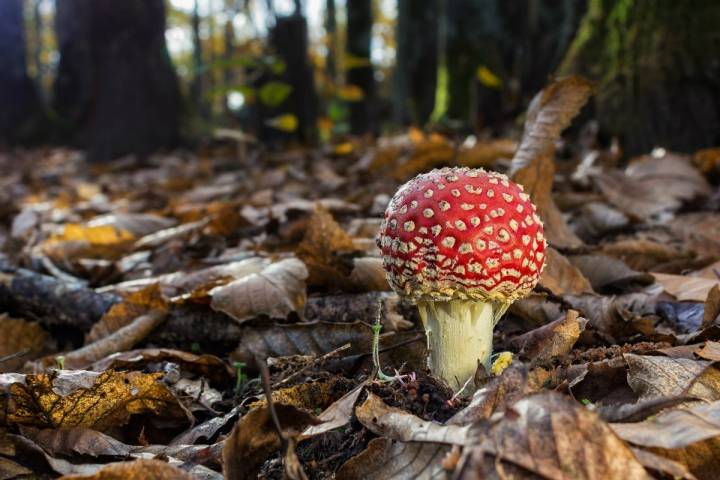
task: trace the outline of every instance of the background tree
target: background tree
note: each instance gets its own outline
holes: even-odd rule
[[[397,49],[394,83],[394,99],[395,121],[401,124],[413,123],[417,125],[425,125],[434,107],[437,72],[438,46],[438,28],[439,4],[438,0],[398,0],[398,11],[396,35]]]
[[[87,149],[90,157],[96,160],[105,160],[128,154],[146,155],[156,149],[175,145],[178,139],[180,104],[179,85],[165,45],[165,9],[163,0],[57,0],[56,29],[60,53],[60,63],[54,88],[54,106],[64,124],[66,133]]]
[[[28,140],[34,133],[33,120],[38,118],[39,106],[37,91],[26,70],[26,53],[23,14],[23,0],[2,0],[0,4],[0,58],[0,144]]]
[[[375,83],[373,69],[371,61],[371,40],[373,17],[371,0],[347,0],[347,35],[346,50],[347,54],[346,63],[347,64],[346,83],[360,88],[364,94],[362,100],[350,103],[350,118],[351,132],[355,134],[363,134],[370,131],[377,132],[378,128],[373,121],[372,115],[375,92]]]
[[[602,130],[608,134],[619,136],[626,151],[632,154],[645,152],[657,145],[672,149],[689,151],[699,148],[718,144],[720,140],[720,37],[717,32],[720,21],[720,3],[710,0],[679,2],[668,0],[591,0],[589,9],[560,69],[559,74],[579,73],[597,81],[597,91],[593,101],[594,109]]]

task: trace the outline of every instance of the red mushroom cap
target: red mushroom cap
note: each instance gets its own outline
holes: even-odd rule
[[[419,175],[402,186],[392,199],[386,211],[377,242],[383,254],[383,263],[389,283],[395,291],[414,300],[441,300],[470,299],[508,303],[527,295],[537,283],[544,266],[546,243],[543,232],[543,226],[529,197],[520,186],[499,173],[467,168],[444,168]]]

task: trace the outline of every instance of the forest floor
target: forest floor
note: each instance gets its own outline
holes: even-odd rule
[[[57,148],[18,150],[0,154],[0,313],[0,412],[0,478],[311,478],[315,479],[514,478],[593,479],[618,478],[715,478],[720,465],[720,324],[720,148],[685,155],[658,150],[628,160],[616,146],[602,147],[586,128],[566,142],[560,136],[591,93],[585,83],[574,78],[549,86],[531,106],[521,140],[481,140],[415,130],[375,141],[351,139],[324,147],[271,151],[252,141],[216,143],[200,151],[157,155],[142,163],[128,158],[105,164],[87,164],[79,152]],[[456,394],[427,373],[425,340],[415,307],[388,289],[375,239],[385,207],[398,186],[416,174],[448,164],[507,171],[529,191],[543,219],[550,246],[541,282],[530,296],[516,302],[495,329],[494,351],[514,353],[508,366],[475,376],[478,390],[471,399]],[[373,324],[382,323],[379,341],[380,368],[395,380],[379,381],[373,358]]]

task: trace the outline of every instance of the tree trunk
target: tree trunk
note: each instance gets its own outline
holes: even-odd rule
[[[359,87],[364,94],[363,100],[350,103],[350,116],[351,130],[352,134],[378,133],[378,128],[372,114],[373,99],[375,94],[375,88],[374,75],[370,57],[372,21],[372,0],[347,0],[347,54],[350,59],[357,60],[360,65],[353,68],[348,69],[346,76],[346,83]]]
[[[177,142],[180,101],[179,85],[165,45],[165,12],[163,0],[57,0],[56,29],[61,58],[54,90],[54,105],[69,134],[75,137],[79,144],[87,149],[90,160],[107,160],[130,154],[145,156],[158,148],[174,146]]]
[[[317,99],[314,82],[313,72],[308,55],[308,40],[307,21],[297,11],[294,15],[278,18],[271,32],[271,41],[275,50],[286,66],[281,80],[291,85],[292,90],[288,98],[283,104],[269,112],[265,112],[263,119],[276,114],[292,113],[298,118],[298,127],[293,136],[304,142],[314,141],[317,116]],[[273,136],[277,137],[276,130]]]
[[[720,144],[720,44],[717,39],[720,22],[720,3],[710,0],[694,2],[679,2],[668,0],[591,0],[589,9],[560,69],[559,74],[579,73],[597,82],[597,92],[594,99],[594,109],[603,133],[619,137],[627,154],[646,153],[655,146],[684,151]]]
[[[191,22],[193,45],[193,75],[190,90],[191,99],[195,110],[195,114],[204,119],[209,117],[207,105],[203,98],[205,78],[202,42],[200,34],[200,24],[201,22],[199,10],[199,0],[194,0]]]
[[[328,50],[326,60],[326,66],[327,74],[334,86],[337,82],[337,70],[336,59],[337,37],[337,25],[335,0],[326,0],[325,21],[325,29],[328,36]]]
[[[398,0],[398,20],[396,37],[397,45],[397,58],[394,83],[394,99],[395,119],[397,123],[423,125],[429,118],[434,106],[437,74],[438,46],[438,24],[439,8],[438,0]]]
[[[0,60],[0,145],[7,143],[14,143],[26,140],[34,134],[33,120],[38,119],[39,105],[36,88],[26,72],[26,53],[24,33],[23,8],[22,0],[1,0],[0,5]]]

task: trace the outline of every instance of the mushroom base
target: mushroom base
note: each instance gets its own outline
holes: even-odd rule
[[[493,303],[488,303],[469,300],[452,300],[450,301],[420,301],[417,305],[426,333],[429,353],[428,366],[432,373],[446,382],[456,391],[462,388],[468,380],[474,377],[479,364],[490,370],[494,326],[496,315]],[[474,384],[471,379],[464,393],[468,394],[474,391]]]

